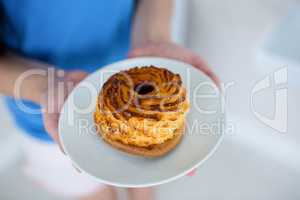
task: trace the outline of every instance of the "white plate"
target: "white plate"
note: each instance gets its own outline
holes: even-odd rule
[[[66,101],[61,114],[59,122],[59,133],[62,144],[65,151],[76,167],[85,173],[104,183],[121,187],[140,187],[153,186],[171,181],[184,175],[204,162],[214,151],[220,142],[223,135],[224,125],[224,109],[222,103],[221,96],[211,85],[215,86],[210,79],[200,71],[188,64],[173,60],[153,57],[144,57],[121,61],[104,67],[90,75],[79,84],[71,93]],[[184,84],[188,91],[191,107],[187,117],[187,128],[182,141],[175,150],[160,158],[150,159],[134,156],[116,150],[104,142],[95,132],[93,118],[93,114],[96,103],[97,96],[104,82],[114,73],[137,66],[148,66],[151,65],[163,67],[181,75]]]

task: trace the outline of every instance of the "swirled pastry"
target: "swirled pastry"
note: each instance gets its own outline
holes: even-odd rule
[[[136,67],[126,71],[122,71],[111,76],[103,86],[98,98],[94,119],[96,124],[97,130],[105,141],[114,147],[126,152],[147,157],[155,157],[160,156],[168,152],[176,146],[180,141],[183,133],[185,122],[185,116],[189,107],[186,90],[182,85],[182,81],[180,76],[166,69],[152,66],[146,67]]]

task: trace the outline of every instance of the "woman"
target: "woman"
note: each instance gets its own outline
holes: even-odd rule
[[[65,82],[77,84],[89,73],[104,65],[127,57],[152,56],[157,56],[177,59],[191,64],[203,71],[216,81],[216,76],[196,54],[184,48],[173,43],[170,36],[170,28],[173,0],[114,0],[108,1],[92,0],[88,1],[54,0],[49,1],[29,0],[1,0],[1,40],[3,45],[2,54],[0,58],[0,93],[7,96],[5,100],[9,109],[16,120],[17,125],[29,136],[24,143],[24,148],[28,156],[26,172],[38,181],[47,189],[61,195],[83,199],[112,199],[116,198],[114,189],[110,187],[105,187],[75,172],[63,155],[58,152],[58,148],[52,141],[59,143],[57,128],[59,113],[64,100],[71,89],[65,88],[66,93],[63,98],[59,98],[59,83]],[[131,199],[152,199],[151,189],[129,189],[129,195]],[[47,79],[51,72],[56,77],[50,85]],[[29,75],[25,73],[34,70],[38,70],[39,74]]]

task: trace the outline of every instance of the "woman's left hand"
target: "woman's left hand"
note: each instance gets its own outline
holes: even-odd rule
[[[129,53],[128,56],[130,58],[146,56],[152,56],[163,57],[177,60],[182,61],[188,63],[192,65],[203,72],[208,76],[209,76],[218,86],[220,82],[219,79],[202,58],[195,53],[188,49],[174,43],[170,42],[152,42],[144,44],[138,47],[133,48]]]

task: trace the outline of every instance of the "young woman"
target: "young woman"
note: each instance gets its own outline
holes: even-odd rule
[[[83,199],[116,199],[114,188],[103,186],[76,172],[58,148],[59,142],[57,129],[59,113],[64,100],[71,88],[65,88],[68,93],[59,99],[58,88],[60,82],[69,82],[78,83],[89,73],[104,65],[127,57],[152,56],[166,57],[181,60],[189,63],[203,71],[215,80],[217,80],[216,76],[196,54],[184,48],[173,43],[170,36],[170,25],[172,14],[173,0],[112,0],[108,1],[92,0],[80,0],[76,1],[66,0],[53,0],[49,1],[31,0],[0,0],[1,12],[0,32],[2,45],[0,61],[0,92],[6,96],[5,101],[17,124],[26,134],[33,137],[27,137],[23,148],[27,152],[28,160],[25,171],[47,189],[61,195]],[[130,199],[152,199],[151,189],[144,189],[129,189],[129,195]],[[49,85],[48,77],[50,72],[56,77]],[[25,74],[33,69],[40,73],[33,75]],[[19,77],[27,77],[23,79]]]

